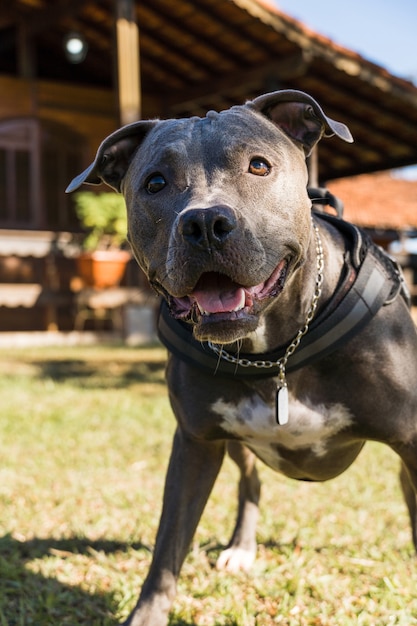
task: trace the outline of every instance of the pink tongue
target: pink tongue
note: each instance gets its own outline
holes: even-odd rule
[[[213,274],[208,275],[204,275],[191,295],[198,305],[200,309],[207,313],[218,313],[235,311],[242,308],[245,304],[245,293],[244,289],[231,281],[231,280],[224,276]]]

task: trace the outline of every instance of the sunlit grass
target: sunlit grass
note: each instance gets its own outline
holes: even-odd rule
[[[0,351],[1,424],[0,429],[0,626],[59,625],[113,626],[125,618],[134,604],[150,562],[174,425],[163,380],[165,352],[161,349],[89,348]],[[215,570],[215,559],[228,540],[234,522],[237,472],[230,461],[226,460],[184,566],[170,626],[270,626],[277,623],[288,626],[417,625],[417,569],[411,545],[409,523],[397,481],[398,461],[392,452],[379,444],[368,445],[353,467],[336,480],[322,484],[300,483],[283,478],[261,465],[262,493],[258,558],[250,574],[233,576]]]

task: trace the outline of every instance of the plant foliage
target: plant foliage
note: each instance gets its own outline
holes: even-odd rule
[[[127,227],[127,219],[125,202],[123,196],[114,192],[104,192],[100,193],[90,192],[80,192],[75,195],[75,209],[79,220],[86,232],[85,238],[83,242],[83,248],[88,251],[99,249],[117,248],[121,246],[126,239]]]

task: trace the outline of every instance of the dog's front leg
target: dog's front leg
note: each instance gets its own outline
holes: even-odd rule
[[[257,457],[245,446],[237,441],[229,441],[227,448],[229,455],[239,467],[240,473],[238,507],[238,512],[234,532],[227,548],[220,555],[216,565],[218,569],[224,569],[231,572],[236,572],[240,570],[248,571],[252,565],[256,555],[256,526],[258,518],[258,506],[260,494],[260,482],[255,464]]]
[[[126,622],[124,626],[166,626],[176,591],[176,581],[198,523],[224,458],[225,446],[223,442],[204,442],[189,438],[178,428],[175,434],[171,456],[166,479],[163,506],[152,563],[136,607]]]

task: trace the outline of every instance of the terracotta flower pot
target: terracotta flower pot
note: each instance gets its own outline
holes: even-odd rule
[[[98,250],[91,252],[87,252],[80,254],[77,258],[77,267],[79,274],[85,285],[101,289],[102,288],[117,286],[123,278],[126,266],[131,257],[130,252],[123,250]]]

